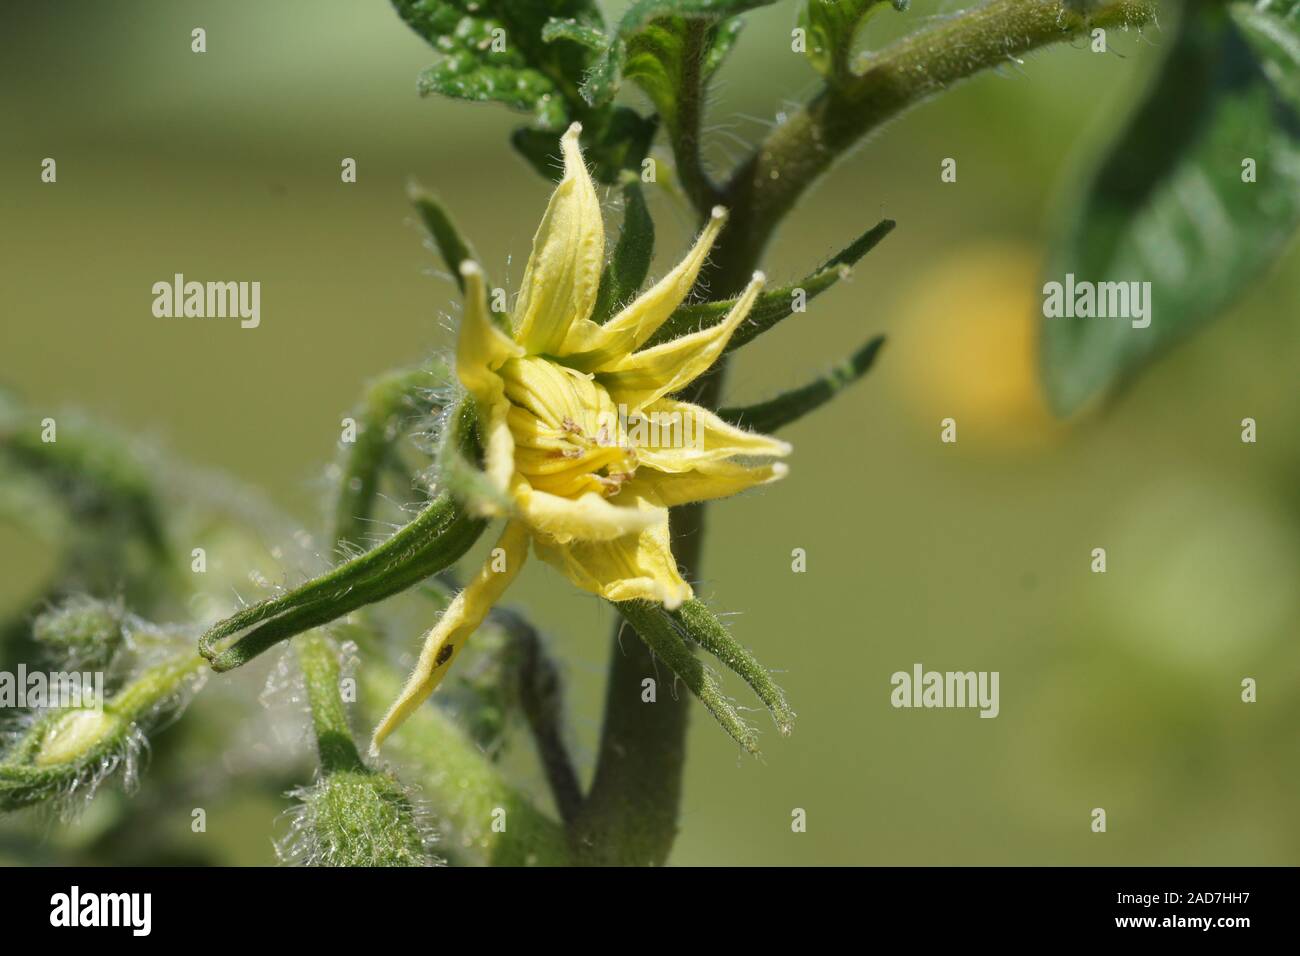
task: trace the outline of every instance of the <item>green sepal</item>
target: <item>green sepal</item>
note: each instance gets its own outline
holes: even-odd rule
[[[438,485],[471,514],[496,515],[507,513],[513,510],[512,502],[502,491],[493,485],[479,464],[480,442],[477,410],[474,400],[467,395],[451,410],[437,453],[436,470]]]
[[[359,546],[372,532],[371,519],[383,472],[392,466],[397,458],[395,443],[404,430],[407,421],[428,415],[437,408],[431,397],[432,390],[447,381],[449,371],[443,361],[437,360],[428,367],[396,371],[379,377],[367,385],[361,406],[353,414],[357,421],[356,441],[344,447],[334,520],[336,549],[346,542]]]
[[[466,261],[478,261],[473,247],[461,234],[446,208],[435,196],[413,182],[408,188],[408,196],[419,214],[424,225],[460,291],[464,292],[464,279],[460,272],[461,264]]]
[[[737,641],[703,603],[693,598],[672,612],[659,605],[644,601],[619,602],[614,605],[651,649],[696,695],[732,738],[748,752],[758,753],[755,732],[740,716],[733,703],[725,697],[710,673],[688,648],[687,640],[697,643],[745,681],[770,711],[782,735],[790,734],[794,717],[783,693],[755,657]]]
[[[729,352],[742,346],[775,326],[794,312],[798,290],[803,290],[805,300],[811,300],[848,275],[854,265],[892,231],[896,224],[893,220],[883,220],[799,282],[763,293],[756,300],[747,318],[734,333],[725,350]],[[724,319],[735,303],[734,299],[690,304],[678,308],[645,346],[650,347],[716,324]]]
[[[622,228],[612,256],[603,270],[592,319],[602,324],[638,294],[648,274],[653,256],[655,236],[654,226],[638,179],[633,174],[627,174],[622,188],[623,208]]]
[[[759,750],[754,729],[747,724],[704,665],[689,649],[675,621],[660,605],[642,601],[625,601],[614,605],[652,651],[695,695],[729,735],[747,752],[755,755]]]
[[[884,345],[884,335],[874,337],[859,349],[847,360],[836,366],[828,373],[803,386],[783,393],[770,400],[746,406],[724,407],[717,414],[729,423],[755,431],[770,434],[820,408],[845,388],[860,379],[872,366],[879,350]]]

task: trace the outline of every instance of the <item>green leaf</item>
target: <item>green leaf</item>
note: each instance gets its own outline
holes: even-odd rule
[[[442,55],[442,60],[422,73],[417,84],[421,94],[435,93],[467,100],[500,102],[514,109],[532,113],[537,126],[557,131],[567,124],[574,106],[580,105],[576,89],[597,54],[580,43],[549,43],[544,33],[550,19],[570,21],[578,28],[599,30],[604,22],[593,0],[553,0],[545,4],[521,2],[517,0],[392,0],[400,16]]]
[[[1293,0],[1282,3],[1233,4],[1194,3],[1184,13],[1158,75],[1089,183],[1051,250],[1045,280],[1064,284],[1069,273],[1079,282],[1149,282],[1149,327],[1137,327],[1127,318],[1044,318],[1042,335],[1042,365],[1047,394],[1056,413],[1067,416],[1104,395],[1145,364],[1224,311],[1281,252],[1300,222],[1300,109],[1296,73],[1300,51],[1300,25]],[[1257,182],[1243,182],[1243,160],[1256,162]]]
[[[1300,0],[1256,0],[1256,2],[1239,2],[1232,5],[1229,10],[1259,62],[1262,70],[1293,110],[1300,109]]]
[[[838,254],[827,261],[799,282],[763,293],[758,297],[748,317],[735,332],[726,349],[727,353],[742,346],[776,325],[794,312],[801,299],[805,303],[828,289],[850,273],[852,267],[894,229],[896,223],[892,220],[882,220]],[[688,304],[677,309],[650,340],[646,347],[663,343],[722,321],[735,303],[735,298],[710,302]]]
[[[551,17],[543,28],[542,39],[546,42],[567,41],[577,43],[593,51],[603,52],[606,46],[606,41],[602,30],[574,19],[563,19]]]
[[[889,2],[899,11],[907,10],[910,0],[808,0],[800,15],[800,24],[806,31],[805,55],[813,67],[831,82],[849,77],[853,45],[856,34],[877,9]]]
[[[721,418],[733,424],[763,433],[772,433],[816,410],[831,400],[841,391],[861,378],[873,366],[877,353],[884,343],[884,336],[876,336],[854,353],[849,359],[807,385],[785,392],[768,401],[747,406],[721,408],[718,413]]]
[[[655,235],[653,221],[649,213],[639,181],[633,176],[623,186],[623,220],[621,232],[611,259],[603,270],[592,318],[599,323],[605,322],[638,293],[646,278],[652,261]]]
[[[705,76],[716,68],[734,41],[738,26],[730,21],[736,14],[770,4],[775,0],[638,0],[622,18],[604,53],[593,65],[582,87],[582,96],[594,107],[611,101],[625,78],[634,79],[647,94],[669,129],[675,126],[677,102],[683,76],[700,65],[690,47],[691,32],[702,22],[707,28],[703,66]],[[720,30],[720,21],[728,21]]]

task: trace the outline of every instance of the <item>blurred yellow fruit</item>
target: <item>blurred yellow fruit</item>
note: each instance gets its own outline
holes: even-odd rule
[[[1037,294],[1040,259],[1032,246],[1001,241],[964,247],[921,273],[904,295],[894,343],[906,388],[917,411],[938,428],[941,419],[951,418],[957,421],[959,442],[1006,448],[1039,444],[1060,428],[1048,410],[1039,385],[1037,355],[1041,302]]]

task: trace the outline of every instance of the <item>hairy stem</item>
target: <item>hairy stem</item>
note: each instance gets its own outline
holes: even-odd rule
[[[1084,16],[1065,0],[992,0],[982,6],[939,20],[866,58],[861,73],[846,84],[823,88],[805,107],[775,128],[732,176],[724,189],[724,203],[733,211],[728,231],[734,238],[723,251],[735,270],[743,262],[747,273],[756,262],[777,226],[802,195],[830,166],[864,137],[915,104],[979,72],[1005,64],[1034,49],[1074,38],[1093,28],[1138,27],[1154,18],[1152,0],[1108,0]]]
[[[337,771],[365,771],[365,767],[355,743],[340,692],[340,670],[337,649],[332,640],[320,631],[312,631],[295,638],[294,646],[304,677],[322,773],[328,775]]]
[[[681,84],[683,94],[679,100],[676,121],[670,125],[669,132],[678,177],[685,192],[702,220],[719,200],[719,190],[710,180],[702,165],[700,137],[704,99],[704,86],[703,67],[710,26],[705,20],[688,20],[685,49],[683,53]]]
[[[438,706],[422,706],[410,714],[402,734],[395,735],[385,744],[385,754],[418,784],[456,854],[471,861],[499,866],[540,865],[567,865],[570,855],[563,828],[536,808],[527,795],[507,784],[499,770]],[[399,691],[404,681],[399,673],[378,661],[364,665],[359,676],[368,710],[377,714]]]
[[[1102,3],[1086,17],[1062,0],[992,0],[981,7],[936,21],[869,58],[861,75],[817,94],[803,109],[777,128],[735,172],[722,190],[721,201],[731,212],[730,222],[697,286],[714,298],[737,294],[749,279],[780,222],[810,186],[863,137],[914,104],[970,76],[1039,47],[1075,37],[1093,27],[1140,26],[1155,15],[1150,0],[1112,0]],[[578,859],[589,864],[663,864],[676,836],[684,765],[689,693],[663,694],[653,706],[641,702],[641,680],[656,673],[654,658],[643,641],[630,639],[620,620],[613,640],[603,727],[593,783],[581,812],[570,829]],[[672,549],[688,579],[698,578],[705,526],[705,507],[697,503],[672,510]],[[725,360],[701,381],[691,400],[710,408],[718,407],[725,371]],[[688,180],[696,166],[682,160],[690,151],[677,155],[684,186],[702,220],[716,200]],[[698,143],[684,143],[698,154]]]
[[[547,653],[540,634],[523,616],[506,607],[496,607],[491,613],[492,619],[502,625],[518,648],[521,656],[520,681],[522,705],[543,769],[562,820],[567,824],[576,818],[582,803],[582,793],[576,770],[563,735],[562,682],[558,668]]]

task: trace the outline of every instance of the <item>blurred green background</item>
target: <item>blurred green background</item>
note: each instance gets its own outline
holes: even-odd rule
[[[1062,190],[1116,125],[1155,59],[1161,33],[1112,35],[1109,55],[1061,46],[982,77],[896,121],[846,160],[800,204],[766,258],[770,277],[793,280],[884,215],[900,225],[846,282],[742,354],[730,376],[728,401],[753,401],[800,383],[879,330],[890,337],[874,372],[824,411],[789,430],[796,449],[786,482],[713,508],[701,591],[781,680],[800,716],[792,738],[765,733],[761,760],[748,760],[696,706],[676,864],[1292,864],[1300,862],[1296,728],[1300,712],[1300,402],[1300,271],[1295,251],[1219,324],[1155,366],[1103,413],[1068,427],[1048,423],[1033,375],[1034,260]],[[411,177],[443,195],[497,281],[516,286],[549,189],[506,145],[520,118],[499,108],[417,97],[414,77],[434,57],[382,0],[6,4],[0,29],[0,260],[4,273],[0,379],[42,416],[73,407],[156,441],[177,456],[252,484],[301,522],[321,528],[323,479],[344,415],[367,377],[449,347],[455,289],[422,242],[403,192]],[[248,726],[214,726],[206,709],[208,833],[189,833],[191,800],[151,772],[138,796],[152,816],[131,846],[61,832],[30,848],[49,827],[37,816],[5,822],[0,859],[183,860],[196,840],[209,862],[272,862],[271,819],[285,804],[278,787],[239,786],[251,766],[282,759]],[[719,170],[815,87],[813,74],[789,48],[793,4],[754,13],[710,103],[710,158]],[[599,726],[610,612],[538,562],[510,593],[551,634],[568,676],[573,746],[589,768]],[[179,271],[190,278],[262,281],[262,326],[153,318],[150,285]],[[999,670],[1002,714],[891,709],[889,675],[917,661],[934,670]],[[13,530],[0,529],[0,609],[19,609],[51,569],[53,557]],[[691,216],[670,195],[654,197],[661,266],[691,241]],[[956,5],[917,1],[908,15],[882,14],[867,34],[871,45]],[[311,775],[309,745],[292,740],[298,762],[278,767],[285,789]],[[81,822],[85,832],[121,798],[113,790]],[[266,669],[218,678],[260,690]],[[1089,574],[1091,548],[1108,548],[1109,573]],[[939,444],[939,420],[958,420],[958,445]],[[58,185],[39,182],[40,160],[57,158]],[[357,159],[358,183],[340,184],[341,158]],[[958,183],[939,182],[942,158],[958,159]],[[1107,809],[1109,833],[1090,832],[1091,808]],[[192,27],[206,27],[208,53],[190,53]],[[1259,681],[1259,703],[1239,701],[1245,676]],[[1242,444],[1239,422],[1259,421],[1259,443]],[[808,573],[790,572],[794,547],[807,549]],[[807,833],[790,832],[794,807],[808,811]]]

